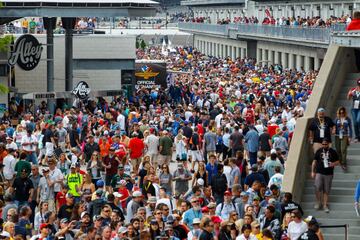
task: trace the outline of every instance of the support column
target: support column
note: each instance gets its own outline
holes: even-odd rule
[[[242,58],[246,58],[247,57],[246,48],[241,48],[241,52]]]
[[[266,49],[263,48],[262,50],[261,57],[262,55],[261,60],[261,65],[264,67],[266,64],[267,57],[266,54]]]
[[[314,60],[314,70],[319,70],[320,68],[320,62],[319,58],[315,57]]]
[[[302,64],[302,56],[298,54],[296,56],[296,68],[298,71],[301,70]]]
[[[46,40],[47,48],[47,92],[51,92],[55,90],[54,87],[54,37],[53,30],[55,29],[56,25],[56,18],[50,18],[44,17],[43,20],[47,35],[46,36],[47,42]],[[47,103],[50,112],[52,115],[55,111],[55,100],[53,99],[48,99]]]
[[[273,63],[274,65],[274,52],[271,50],[267,50],[269,51],[268,58],[268,66],[272,65]]]
[[[293,69],[294,67],[294,55],[291,53],[289,53],[288,67],[289,69]]]
[[[263,62],[262,66],[268,65],[268,62],[267,62],[269,55],[269,51],[270,50],[267,49],[263,50]]]
[[[257,48],[256,59],[257,59],[257,63],[259,63],[261,61],[261,57],[262,51],[260,48]]]
[[[276,51],[275,52],[274,64],[279,64],[279,53],[280,52]]]
[[[286,53],[284,52],[282,52],[281,55],[281,64],[283,68],[288,68],[288,65],[286,57],[287,57]]]
[[[240,59],[244,59],[243,58],[241,50],[243,48],[239,47],[238,46],[237,51],[238,56]]]
[[[232,52],[231,56],[232,60],[235,60],[236,58],[236,47],[234,46],[230,46],[231,49],[232,47]]]
[[[72,91],[73,87],[73,30],[75,26],[76,22],[76,18],[62,18],[62,23],[63,27],[65,30],[65,91]],[[72,100],[70,98],[67,103],[72,104]]]
[[[310,57],[308,56],[303,57],[305,58],[304,61],[304,69],[305,71],[309,71],[310,69]]]

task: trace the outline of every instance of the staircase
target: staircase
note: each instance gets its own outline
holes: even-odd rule
[[[352,143],[349,147],[347,160],[348,168],[345,173],[340,167],[336,167],[329,199],[329,203],[330,213],[326,213],[322,210],[317,211],[313,208],[316,200],[314,186],[314,181],[310,177],[306,180],[304,193],[301,206],[303,207],[306,216],[310,215],[315,217],[321,225],[342,225],[347,224],[349,225],[348,234],[348,240],[360,240],[360,217],[357,218],[354,207],[354,191],[357,183],[360,178],[360,143]],[[333,119],[336,117],[336,109],[340,106],[345,106],[350,117],[351,102],[346,99],[347,94],[350,88],[356,86],[356,79],[360,78],[360,73],[349,74],[339,94],[334,113],[330,113]],[[326,240],[340,240],[345,239],[345,228],[325,228],[322,231]],[[310,166],[308,168],[310,173]]]

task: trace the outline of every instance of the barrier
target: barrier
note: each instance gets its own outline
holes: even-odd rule
[[[321,230],[322,229],[337,228],[344,228],[345,232],[344,233],[344,240],[348,240],[348,233],[349,225],[347,224],[343,224],[345,225],[320,225]]]

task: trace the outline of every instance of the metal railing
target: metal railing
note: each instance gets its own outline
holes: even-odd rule
[[[331,34],[334,30],[338,31],[345,30],[345,25],[335,25],[329,28],[305,27],[283,26],[264,25],[258,24],[234,24],[234,23],[223,25],[201,23],[183,22],[178,24],[180,30],[187,31],[207,33],[220,35],[225,36],[230,36],[229,31],[235,31],[236,35],[259,37],[289,39],[304,40],[316,43],[323,43],[327,44],[330,43]]]

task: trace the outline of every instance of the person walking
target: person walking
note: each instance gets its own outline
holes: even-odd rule
[[[337,153],[334,149],[329,147],[329,142],[325,137],[322,141],[322,147],[316,151],[314,159],[312,163],[312,171],[311,176],[315,179],[315,183],[316,203],[313,207],[318,211],[321,207],[321,202],[322,200],[322,205],[325,212],[329,213],[328,199],[331,188],[331,185],[334,173],[334,167],[339,165],[339,158]]]
[[[352,100],[352,107],[351,112],[352,118],[354,125],[355,140],[356,142],[360,140],[360,79],[358,79],[357,82],[357,86],[349,90],[347,98],[350,100]]]
[[[330,145],[331,143],[331,133],[333,129],[334,125],[335,126],[331,118],[327,116],[325,116],[325,109],[320,107],[317,111],[317,117],[314,118],[310,124],[309,129],[309,136],[310,144],[312,144],[314,153],[316,153],[318,149],[322,148],[322,142],[325,137],[329,142]]]
[[[347,115],[345,107],[341,106],[343,107],[338,108],[337,113],[337,117],[335,120],[335,146],[336,150],[339,155],[339,158],[341,166],[343,170],[346,170],[346,166],[347,148],[349,146],[351,138],[352,138],[352,124],[350,119]]]

